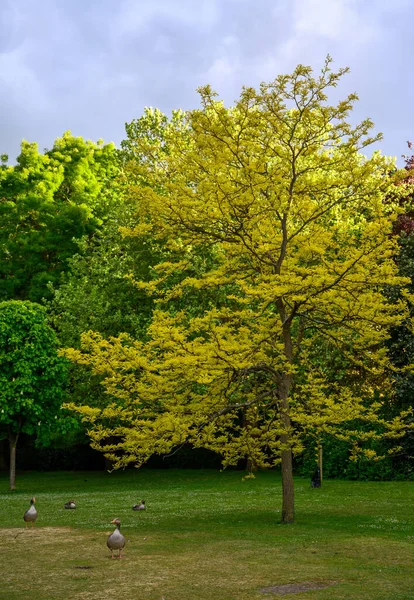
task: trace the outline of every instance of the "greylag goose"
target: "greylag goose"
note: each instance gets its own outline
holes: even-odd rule
[[[35,497],[32,497],[30,501],[31,506],[25,512],[23,518],[26,524],[26,529],[27,527],[29,522],[31,523],[33,527],[38,515],[37,511],[34,505],[36,501]]]
[[[120,529],[120,519],[116,518],[111,521],[111,524],[115,524],[116,528],[112,534],[107,538],[107,545],[111,552],[111,557],[114,558],[114,551],[118,549],[118,558],[122,558],[122,550],[125,546],[126,542],[125,537],[121,534]]]
[[[141,500],[140,504],[137,504],[133,505],[132,509],[135,511],[142,510],[146,510],[145,501],[146,500]]]
[[[67,509],[74,509],[76,508],[76,504],[74,500],[70,500],[64,504],[64,508]]]

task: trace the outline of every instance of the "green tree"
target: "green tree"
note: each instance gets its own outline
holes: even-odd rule
[[[391,326],[402,322],[407,313],[404,298],[392,304],[383,293],[384,286],[404,286],[406,281],[398,276],[395,264],[396,241],[390,235],[395,205],[386,201],[398,175],[390,177],[394,162],[375,153],[370,159],[360,152],[380,137],[370,137],[371,120],[352,127],[347,120],[357,96],[353,95],[333,106],[327,103],[327,93],[347,70],[331,71],[329,58],[319,77],[314,77],[310,68],[302,66],[257,90],[245,87],[235,107],[225,108],[208,86],[200,90],[202,107],[187,114],[186,136],[167,130],[168,152],[161,163],[138,166],[146,185],[134,186],[140,218],[132,233],[167,239],[170,248],[182,251],[156,268],[156,280],[138,283],[158,300],[146,341],[135,341],[125,336],[106,340],[94,333],[83,335],[83,351],[67,350],[66,355],[105,377],[103,386],[114,402],[103,409],[74,406],[90,424],[90,434],[96,447],[101,447],[120,466],[134,462],[141,464],[154,452],[165,452],[186,441],[222,452],[226,464],[233,464],[246,455],[258,467],[281,463],[283,493],[282,522],[294,521],[292,455],[301,453],[309,436],[334,435],[352,441],[354,453],[363,452],[370,458],[377,459],[375,451],[362,443],[383,436],[398,440],[404,431],[403,414],[388,422],[380,417],[382,395],[390,384],[390,363],[385,345]],[[207,247],[216,259],[197,275],[171,279],[173,273],[185,271],[186,258]],[[345,374],[336,382],[320,360],[324,353],[340,356]],[[221,303],[219,293],[195,312],[192,297],[225,289],[225,297]],[[372,425],[364,430],[356,425],[360,422]]]
[[[48,304],[50,319],[58,334],[61,345],[79,347],[81,333],[92,329],[101,333],[105,336],[116,336],[124,331],[138,338],[142,337],[150,318],[153,303],[151,299],[134,285],[129,274],[142,272],[149,269],[145,248],[139,248],[135,240],[123,239],[118,231],[112,226],[105,228],[90,240],[84,240],[80,245],[79,253],[68,260],[69,270],[62,278],[58,285],[53,287],[53,298]]]
[[[396,367],[394,393],[390,398],[386,409],[389,414],[394,414],[402,409],[408,409],[414,406],[414,376],[412,368],[414,361],[414,337],[412,329],[412,321],[414,314],[414,305],[413,301],[414,285],[413,277],[414,267],[414,212],[413,208],[414,194],[414,154],[404,155],[406,176],[400,183],[409,193],[408,197],[404,197],[401,204],[402,210],[394,224],[393,232],[398,242],[398,252],[396,259],[399,273],[409,280],[408,288],[410,292],[409,316],[404,323],[392,329],[392,335],[388,343],[391,360]],[[398,476],[413,477],[414,439],[414,434],[412,430],[401,443],[401,451],[394,461],[393,470]],[[387,292],[392,300],[398,302],[404,292],[397,288]],[[411,151],[413,146],[412,142],[408,142],[408,146]]]
[[[118,224],[121,220],[117,218],[118,223],[110,221],[90,240],[85,239],[81,242],[79,252],[68,260],[69,271],[63,275],[58,285],[53,287],[53,297],[47,304],[49,319],[58,336],[60,345],[64,347],[72,346],[76,348],[80,348],[80,339],[82,332],[90,330],[99,331],[104,337],[115,336],[125,332],[139,339],[145,336],[146,329],[151,319],[153,300],[136,287],[128,276],[133,272],[140,273],[144,276],[149,267],[148,261],[151,257],[146,244],[137,243],[137,238],[123,239],[118,229]],[[92,406],[103,406],[108,403],[108,398],[103,392],[99,377],[80,365],[72,364],[69,373],[68,398],[76,402],[81,401]],[[85,429],[80,425],[80,432]]]
[[[117,152],[113,144],[93,143],[72,135],[68,132],[56,140],[52,149],[41,155],[35,143],[23,142],[16,166],[3,165],[0,169],[0,217],[2,224],[0,231],[0,299],[27,299],[38,302],[44,297],[50,297],[49,282],[59,282],[60,275],[68,269],[67,260],[78,250],[77,241],[86,236],[90,236],[100,227],[114,200],[113,182],[118,173]]]
[[[50,282],[48,288],[53,298],[47,303],[51,320],[63,346],[78,346],[81,332],[91,329],[105,336],[115,336],[124,331],[139,339],[144,335],[153,307],[153,302],[133,281],[148,281],[156,277],[153,267],[171,256],[167,245],[149,236],[139,238],[130,234],[135,222],[136,200],[133,190],[136,184],[147,186],[145,175],[148,170],[156,170],[162,166],[164,157],[168,155],[168,131],[185,132],[183,111],[173,111],[171,121],[160,110],[147,108],[142,116],[126,124],[127,138],[121,142],[121,150],[117,151],[116,202],[108,202],[104,225],[91,236],[75,240],[77,251],[66,260],[66,270],[57,282]]]
[[[41,429],[49,426],[58,420],[66,381],[67,361],[57,355],[58,344],[55,333],[47,323],[46,309],[40,305],[26,301],[8,301],[0,303],[0,428],[7,437],[10,445],[10,489],[15,490],[16,466],[16,447],[20,433],[43,435]]]

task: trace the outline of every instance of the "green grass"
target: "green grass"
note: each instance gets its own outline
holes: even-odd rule
[[[284,596],[288,599],[413,600],[414,516],[413,512],[414,484],[409,482],[369,482],[325,481],[322,489],[311,489],[308,480],[296,478],[296,524],[280,525],[281,479],[273,472],[259,473],[256,479],[242,482],[240,472],[153,470],[111,472],[24,473],[17,477],[18,492],[9,493],[7,474],[0,474],[0,550],[2,558],[2,576],[0,580],[0,599],[5,600],[52,600],[66,598],[72,600],[114,599],[119,600],[213,600],[265,600],[281,596],[261,593],[262,588],[288,584],[332,585],[326,588]],[[123,560],[110,560],[105,538],[113,529],[109,521],[118,516],[128,542]],[[39,517],[34,530],[25,530],[22,516],[32,495],[36,495]],[[131,510],[132,505],[143,498],[147,501],[147,511],[138,513]],[[78,503],[75,511],[64,510],[63,503],[72,498]]]

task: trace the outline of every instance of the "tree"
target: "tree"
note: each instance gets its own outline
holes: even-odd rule
[[[308,436],[336,435],[353,441],[354,452],[377,458],[372,448],[364,449],[363,442],[385,436],[397,440],[404,431],[403,414],[387,422],[379,416],[384,390],[390,385],[389,362],[385,345],[391,326],[400,323],[407,313],[404,299],[392,304],[383,293],[384,286],[405,286],[392,259],[397,247],[390,233],[396,204],[385,201],[399,174],[390,177],[394,163],[376,152],[369,159],[360,152],[380,137],[370,137],[370,119],[352,128],[347,119],[357,96],[353,94],[333,107],[327,103],[327,93],[347,70],[331,71],[329,57],[319,77],[314,77],[310,68],[299,65],[291,75],[283,75],[256,90],[245,87],[235,107],[225,108],[208,86],[200,89],[202,108],[188,112],[185,137],[173,128],[166,132],[169,151],[160,162],[138,165],[147,186],[134,186],[139,208],[139,220],[133,232],[167,240],[170,248],[182,250],[175,259],[156,266],[158,280],[138,283],[158,300],[146,341],[135,341],[126,336],[107,340],[91,332],[83,336],[83,351],[68,350],[65,355],[105,376],[104,385],[113,402],[105,408],[75,407],[89,423],[94,446],[103,449],[119,466],[143,462],[154,452],[165,452],[186,441],[222,452],[225,464],[234,464],[240,457],[249,456],[258,467],[281,463],[283,492],[282,523],[294,521],[292,454],[302,452]],[[171,283],[171,274],[185,271],[185,265],[203,247],[215,256],[209,267],[191,277],[178,277]],[[346,375],[336,382],[322,357],[339,354]],[[195,310],[191,297],[217,290],[212,301]],[[366,431],[357,426],[360,422],[372,424]]]
[[[409,314],[406,320],[400,326],[392,328],[392,334],[388,343],[390,356],[393,363],[397,368],[395,376],[394,394],[387,407],[388,413],[393,414],[402,409],[408,409],[414,405],[414,396],[413,392],[414,376],[411,366],[414,362],[414,337],[412,327],[412,320],[414,313],[413,299],[410,295]],[[398,242],[399,250],[395,260],[400,274],[409,279],[408,288],[412,296],[414,289],[413,275],[414,261],[414,214],[413,207],[414,193],[413,186],[414,154],[404,155],[406,176],[399,184],[411,192],[401,202],[402,210],[394,224],[393,232]],[[399,476],[413,477],[414,438],[413,431],[402,442],[402,447],[398,457],[398,462],[393,465]],[[389,291],[390,298],[394,301],[399,301],[403,294],[398,288]],[[407,142],[410,151],[413,146],[412,142]]]
[[[104,225],[90,237],[77,240],[77,252],[66,260],[67,270],[56,284],[48,284],[53,297],[48,306],[53,325],[58,332],[61,344],[78,346],[81,332],[91,329],[105,336],[113,336],[126,332],[139,339],[144,335],[154,305],[145,292],[134,285],[131,275],[137,280],[151,280],[153,276],[152,270],[155,265],[170,257],[169,250],[150,236],[139,238],[128,234],[135,224],[136,201],[132,191],[136,184],[146,185],[147,181],[142,176],[150,167],[155,168],[169,152],[165,133],[173,128],[175,132],[182,126],[184,115],[181,111],[174,111],[170,122],[164,114],[157,110],[146,108],[142,116],[126,124],[127,138],[121,142],[122,149],[117,152],[117,201],[111,203],[106,212]]]
[[[136,244],[136,237],[132,241],[122,238],[116,227],[112,224],[103,229],[90,240],[81,243],[80,252],[68,260],[69,270],[61,279],[58,285],[53,287],[53,298],[48,304],[49,316],[63,346],[79,346],[80,334],[91,329],[99,332],[106,337],[113,336],[126,332],[137,338],[142,336],[150,319],[153,303],[144,292],[136,288],[128,275],[132,273],[142,273],[149,268],[148,261],[148,250]]]
[[[122,218],[108,223],[89,240],[83,240],[80,245],[79,253],[68,260],[69,271],[63,275],[57,286],[53,286],[53,298],[46,304],[50,323],[56,332],[61,346],[79,348],[81,333],[92,329],[99,332],[106,337],[119,335],[123,331],[139,339],[144,336],[151,317],[153,302],[144,292],[136,288],[128,275],[132,272],[144,274],[149,267],[150,244],[137,243],[137,238],[123,240],[117,226],[122,223]],[[92,374],[89,369],[72,363],[68,376],[67,398],[76,402],[81,398],[83,403],[93,406],[105,406],[109,399],[104,395],[99,376]],[[85,430],[79,422],[79,431]]]
[[[136,165],[140,158],[134,154],[134,139],[154,138],[156,131],[162,147],[163,129],[168,125],[167,120],[160,112],[147,109],[143,116],[126,125],[128,137],[122,144],[122,151],[117,151],[117,162],[120,166],[116,183],[117,201],[110,204],[105,216],[105,223],[91,236],[77,240],[77,252],[66,261],[67,271],[61,274],[59,281],[48,285],[53,297],[47,302],[50,321],[58,335],[61,345],[79,347],[81,333],[91,329],[99,332],[106,337],[126,332],[139,339],[143,337],[151,317],[153,302],[146,293],[136,287],[130,277],[131,273],[138,279],[151,279],[151,268],[166,256],[162,246],[150,238],[142,239],[122,235],[119,228],[129,228],[134,225],[135,201],[128,192],[136,180],[131,157]],[[69,396],[75,400],[79,397],[93,405],[105,405],[107,398],[103,397],[98,377],[91,375],[89,371],[73,364],[70,373]]]
[[[90,237],[101,225],[114,199],[113,182],[119,171],[116,150],[113,144],[93,143],[67,133],[55,141],[53,148],[41,155],[35,143],[23,142],[16,166],[1,165],[0,170],[0,217],[2,224],[0,231],[0,299],[27,299],[37,302],[50,297],[49,282],[59,282],[60,275],[68,269],[67,260],[78,251],[77,241],[86,236]]]
[[[41,435],[42,428],[47,427],[58,419],[66,381],[67,361],[56,354],[58,346],[55,332],[47,325],[46,309],[39,305],[26,301],[9,301],[0,303],[0,427],[7,436],[10,444],[10,489],[15,490],[16,464],[16,447],[20,433]]]

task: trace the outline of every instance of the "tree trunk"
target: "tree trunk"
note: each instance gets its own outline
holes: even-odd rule
[[[286,375],[281,382],[280,391],[280,415],[283,432],[281,435],[281,458],[282,480],[282,513],[281,522],[286,524],[294,522],[294,493],[293,470],[292,452],[291,448],[290,437],[291,422],[289,412],[289,392],[291,388],[291,375]]]
[[[319,441],[318,446],[318,464],[320,480],[321,485],[322,485],[323,477],[323,454],[322,445]]]
[[[294,522],[294,487],[293,476],[292,453],[291,449],[289,447],[289,437],[286,433],[281,436],[281,440],[282,446],[286,449],[283,449],[281,454],[282,484],[282,513],[281,522],[286,524]]]
[[[280,416],[282,428],[281,441],[282,494],[282,514],[281,523],[294,523],[294,489],[293,474],[292,453],[290,437],[291,433],[291,421],[289,411],[289,398],[292,387],[292,373],[286,373],[279,379],[278,393],[280,404]],[[293,346],[291,334],[291,324],[294,312],[288,318],[283,300],[279,297],[277,304],[282,325],[283,338],[285,355],[289,363],[293,364]],[[284,230],[284,239],[286,243],[287,237],[286,230]]]
[[[246,473],[251,474],[257,471],[257,466],[254,460],[253,460],[251,456],[247,456],[246,467]],[[252,425],[252,422],[247,418],[247,414],[245,408],[243,411],[243,428],[247,428]]]
[[[16,448],[19,435],[15,433],[9,432],[10,457],[10,490],[15,490],[16,488],[15,482],[16,478]]]
[[[246,463],[246,472],[250,474],[251,474],[257,471],[258,470],[256,465],[254,461],[249,457],[248,456]]]

